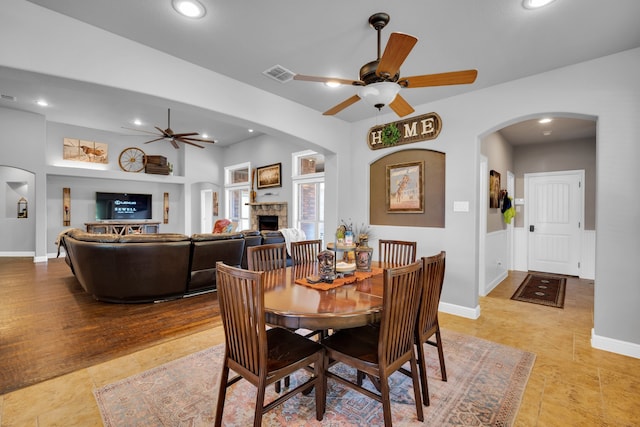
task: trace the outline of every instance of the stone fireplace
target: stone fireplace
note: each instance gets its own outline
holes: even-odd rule
[[[258,215],[258,231],[267,230],[278,230],[279,228],[278,219],[280,218],[276,215]]]
[[[265,229],[276,229],[288,228],[288,206],[287,202],[255,202],[253,203],[249,203],[250,209],[250,228],[256,230],[260,230],[260,224],[259,217],[268,217],[266,221],[271,223]],[[275,222],[275,218],[277,218],[277,222]],[[263,222],[263,228],[264,226],[264,220]],[[275,226],[277,223],[277,228]]]

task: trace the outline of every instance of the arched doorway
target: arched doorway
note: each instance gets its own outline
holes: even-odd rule
[[[480,236],[479,259],[480,295],[485,295],[503,279],[509,270],[529,270],[528,254],[529,228],[525,222],[526,210],[532,208],[525,192],[525,174],[552,173],[563,171],[584,170],[585,178],[583,184],[585,206],[584,219],[580,225],[582,229],[579,249],[580,277],[593,279],[595,274],[595,232],[596,117],[566,113],[540,113],[518,118],[495,127],[481,136],[480,163],[486,158],[486,170],[496,170],[506,177],[513,173],[515,188],[510,192],[516,211],[511,238],[500,209],[490,208],[487,197],[481,196],[479,207],[485,218],[479,217],[479,221],[487,221],[479,229]],[[551,122],[539,123],[542,118],[550,118]]]

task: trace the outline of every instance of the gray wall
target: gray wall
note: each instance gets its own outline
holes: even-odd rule
[[[513,148],[509,142],[504,139],[500,133],[496,132],[489,135],[481,140],[481,154],[487,157],[489,171],[494,170],[501,174],[501,178],[500,189],[507,189],[507,171],[513,172],[514,154]],[[487,200],[487,233],[507,229],[503,219],[503,214],[499,208],[491,208]],[[511,193],[509,196],[514,197]]]
[[[555,143],[514,146],[514,170],[516,181],[516,197],[524,198],[524,174],[529,173],[547,172],[571,170],[585,170],[585,180],[584,184],[585,198],[585,230],[594,230],[596,222],[595,214],[596,210],[596,140],[587,139],[581,139]],[[523,215],[516,215],[516,227],[523,227]]]

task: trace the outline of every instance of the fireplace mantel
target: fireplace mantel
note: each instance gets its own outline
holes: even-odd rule
[[[270,205],[287,205],[287,202],[254,202],[252,203],[247,203],[245,204],[251,206]]]

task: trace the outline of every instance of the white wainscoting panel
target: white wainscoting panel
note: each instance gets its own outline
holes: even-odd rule
[[[528,230],[523,227],[515,227],[514,230],[514,263],[513,270],[520,271],[528,271],[527,249],[527,234]]]
[[[494,232],[487,233],[485,241],[485,289],[479,289],[480,296],[485,296],[503,280],[507,277],[508,271],[507,272],[508,262],[510,258],[508,253],[509,247],[507,239],[508,235],[507,230],[502,230]]]

